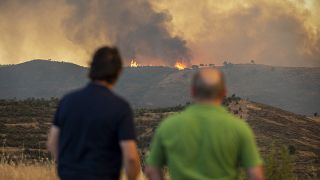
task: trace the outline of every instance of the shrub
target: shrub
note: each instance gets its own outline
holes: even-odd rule
[[[265,175],[266,179],[271,180],[292,180],[297,179],[293,172],[292,159],[289,152],[288,148],[285,146],[281,147],[280,150],[275,148],[274,144],[272,144],[270,151],[266,156],[265,161]]]
[[[264,171],[265,169],[265,179],[268,180],[293,180],[297,179],[293,172],[292,159],[289,152],[288,147],[284,146],[279,149],[276,148],[274,144],[272,144],[270,148],[270,150],[265,156]],[[239,177],[240,180],[244,180],[247,179],[243,170],[241,170]]]

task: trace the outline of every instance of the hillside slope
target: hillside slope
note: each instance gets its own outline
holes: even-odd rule
[[[260,65],[246,64],[248,65],[233,65],[219,68],[225,73],[229,94],[235,94],[243,98],[282,108],[296,113],[309,115],[320,111],[320,68],[307,68],[275,67]],[[6,66],[0,66],[0,99],[9,98],[23,98],[34,97],[41,98],[60,97],[64,94],[72,90],[83,86],[88,82],[87,77],[87,69],[83,67],[73,64],[40,60],[36,60],[16,65]],[[167,67],[141,67],[137,68],[126,68],[115,89],[118,93],[126,98],[136,107],[148,107],[153,108],[173,106],[180,104],[184,104],[190,100],[189,94],[189,86],[192,75],[195,71],[194,69],[186,69],[182,71]]]
[[[28,98],[30,97],[41,98],[60,97],[67,92],[73,89],[79,88],[85,84],[87,80],[87,70],[80,66],[74,64],[58,62],[54,62],[42,60],[35,60],[27,62],[16,65],[0,66],[0,99],[19,98]]]
[[[255,133],[260,150],[263,155],[270,151],[271,144],[275,142],[276,148],[280,148],[281,146],[285,145],[291,148],[294,160],[294,165],[295,172],[301,179],[305,179],[312,174],[317,173],[320,177],[320,138],[319,134],[320,130],[320,118],[310,118],[269,106],[244,100],[239,101],[230,101],[228,107],[232,113],[240,117],[249,123]],[[0,100],[0,140],[4,145],[6,153],[12,154],[11,158],[15,159],[14,153],[16,158],[20,157],[21,151],[24,151],[28,158],[32,159],[41,156],[47,157],[48,155],[45,149],[45,144],[47,136],[47,131],[51,124],[54,112],[56,108],[58,101],[54,99],[50,100],[37,100],[15,101],[8,101]],[[167,116],[178,112],[182,109],[180,107],[172,108],[148,110],[135,110],[135,116],[136,126],[138,137],[139,147],[143,156],[148,151],[151,139],[159,123]]]

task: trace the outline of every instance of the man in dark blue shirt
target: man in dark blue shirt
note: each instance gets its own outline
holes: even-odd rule
[[[100,180],[119,179],[122,165],[124,165],[128,179],[136,179],[140,169],[139,157],[137,149],[132,110],[127,102],[113,93],[111,89],[115,83],[122,69],[122,63],[121,58],[116,48],[102,47],[95,53],[91,64],[89,76],[91,81],[87,86],[82,89],[73,92],[63,97],[60,102],[54,118],[53,125],[50,130],[48,141],[48,148],[53,154],[58,164],[58,174],[61,179],[77,179]]]

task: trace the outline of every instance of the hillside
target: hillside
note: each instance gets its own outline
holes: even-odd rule
[[[305,179],[315,173],[320,174],[320,138],[318,134],[320,130],[320,118],[310,118],[269,106],[244,100],[229,100],[227,104],[230,111],[247,121],[254,131],[261,153],[265,156],[270,150],[271,145],[274,141],[277,149],[284,145],[288,146],[294,160],[294,172],[298,175],[299,179]],[[50,157],[45,149],[45,144],[48,128],[50,127],[52,119],[58,100],[54,99],[51,100],[38,100],[10,101],[0,100],[0,139],[5,151],[6,157],[15,161],[19,159],[23,153],[25,159],[34,159],[40,157]],[[143,157],[149,149],[150,142],[156,128],[163,118],[171,114],[177,113],[184,108],[182,107],[148,110],[139,109],[135,110],[135,116],[136,126],[140,151]]]
[[[262,65],[246,64],[244,65],[230,65],[219,68],[225,73],[227,82],[229,95],[234,94],[253,101],[271,105],[277,107],[296,113],[310,115],[316,112],[320,113],[320,68],[273,67]],[[60,97],[67,92],[83,86],[88,82],[87,77],[87,69],[83,67],[73,64],[40,60],[33,60],[22,64],[6,66],[0,66],[0,99],[17,98],[25,98],[32,97],[41,98]],[[173,106],[180,104],[184,104],[190,100],[189,93],[189,83],[195,69],[187,69],[180,71],[173,68],[165,67],[140,67],[138,68],[125,68],[124,72],[115,90],[130,101],[136,107],[148,107],[153,108]]]

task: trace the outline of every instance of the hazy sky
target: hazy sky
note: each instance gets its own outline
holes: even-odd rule
[[[189,0],[95,0],[1,0],[0,5],[0,64],[8,64],[17,63],[33,59],[50,59],[67,61],[86,66],[95,48],[104,45],[118,45],[127,64],[133,57],[140,63],[146,65],[172,65],[177,61],[182,61],[189,64],[206,63],[220,64],[226,60],[235,63],[246,63],[253,59],[256,63],[263,64],[287,66],[320,66],[320,0],[232,0],[228,1],[214,0],[203,0],[199,1]]]

